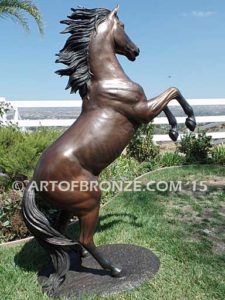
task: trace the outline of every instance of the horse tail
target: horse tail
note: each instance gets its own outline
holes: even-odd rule
[[[36,195],[34,187],[29,184],[24,193],[22,204],[22,212],[25,223],[30,231],[37,239],[40,245],[46,249],[50,254],[55,273],[51,274],[47,281],[43,283],[43,288],[46,293],[50,296],[54,295],[57,291],[59,286],[63,283],[70,268],[70,259],[69,250],[72,249],[76,251],[81,249],[82,245],[77,241],[72,240],[66,237],[58,231],[52,227],[48,219],[38,208],[35,201]]]
[[[30,185],[25,189],[22,202],[22,214],[26,225],[30,232],[37,238],[40,243],[45,243],[49,246],[58,246],[62,247],[80,245],[79,241],[74,241],[66,237],[58,231],[52,227],[49,221],[45,215],[39,210],[36,204],[35,198],[36,198],[35,188]]]

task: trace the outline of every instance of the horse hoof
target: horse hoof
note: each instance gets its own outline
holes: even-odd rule
[[[82,258],[88,257],[89,256],[89,252],[85,249],[83,248],[80,253]]]
[[[169,136],[173,141],[177,141],[177,139],[179,135],[179,133],[175,130],[171,129],[169,132]]]
[[[188,129],[192,131],[194,131],[196,127],[196,122],[194,117],[188,117],[186,120],[185,124]]]
[[[118,278],[123,276],[122,273],[122,269],[118,268],[119,267],[114,267],[111,271],[111,276],[113,277],[117,277]]]

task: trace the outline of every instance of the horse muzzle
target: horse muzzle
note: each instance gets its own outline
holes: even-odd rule
[[[140,51],[140,49],[138,48],[134,48],[136,49],[129,49],[127,56],[127,58],[131,61],[135,61],[137,56],[139,55]]]

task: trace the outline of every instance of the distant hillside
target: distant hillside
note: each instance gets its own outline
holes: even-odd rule
[[[75,119],[79,116],[80,112],[80,108],[69,107],[66,108],[23,108],[19,109],[19,112],[22,119]],[[213,116],[225,115],[225,105],[223,106],[194,106],[195,115],[198,116],[202,116],[215,115]],[[185,116],[181,108],[179,107],[170,107],[171,111],[173,112],[176,117]],[[160,113],[159,117],[165,117],[164,113]],[[10,112],[8,117],[12,117],[12,112]]]

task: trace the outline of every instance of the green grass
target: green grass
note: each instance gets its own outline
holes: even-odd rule
[[[95,238],[97,245],[112,243],[127,243],[139,245],[150,249],[159,256],[161,263],[160,270],[152,280],[133,290],[113,296],[103,297],[91,297],[87,299],[113,299],[117,300],[140,299],[167,299],[180,299],[224,299],[225,291],[225,253],[222,247],[225,243],[225,231],[224,227],[225,217],[224,212],[225,208],[224,203],[225,193],[223,189],[213,188],[202,194],[198,193],[144,192],[127,192],[119,195],[105,207],[101,211],[100,221]],[[42,294],[41,290],[37,283],[36,273],[47,261],[47,257],[41,248],[34,241],[22,246],[18,246],[11,248],[0,247],[0,257],[1,261],[0,274],[0,292],[2,300],[48,299],[48,297]],[[141,178],[145,182],[149,180],[198,180],[211,179],[216,176],[221,178],[225,176],[225,169],[217,166],[193,166],[180,168],[163,170]]]

